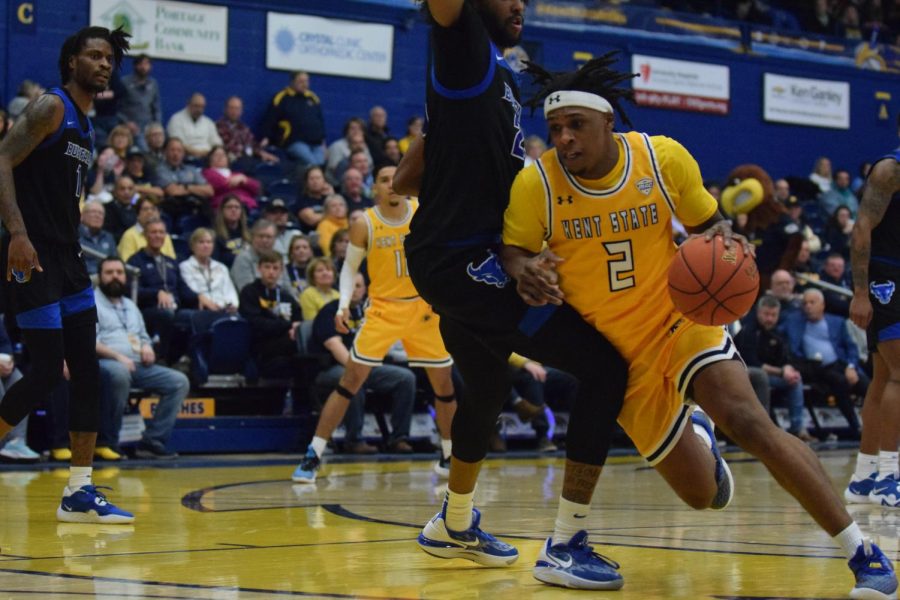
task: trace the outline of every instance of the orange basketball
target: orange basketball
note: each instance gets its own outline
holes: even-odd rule
[[[725,249],[722,236],[717,236],[708,242],[702,237],[692,238],[681,245],[670,266],[668,273],[669,292],[675,306],[691,320],[704,325],[724,325],[744,316],[753,305],[757,297],[759,285],[759,275],[757,265],[752,257],[744,253],[742,245],[732,241],[731,248]]]

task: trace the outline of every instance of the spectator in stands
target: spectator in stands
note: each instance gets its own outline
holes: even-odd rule
[[[296,333],[302,319],[300,306],[294,299],[291,293],[280,284],[283,279],[283,259],[279,254],[267,248],[258,252],[257,267],[260,276],[240,290],[240,315],[250,323],[252,352],[261,366],[275,359],[295,356],[298,350]]]
[[[399,141],[393,137],[387,137],[384,141],[382,149],[383,151],[383,159],[386,163],[397,166],[402,158],[402,154],[399,148]]]
[[[152,122],[144,128],[144,136],[146,145],[145,156],[146,164],[154,173],[159,167],[165,163],[165,147],[166,137],[165,130],[161,123],[157,122]]]
[[[301,194],[296,206],[296,211],[302,229],[307,232],[314,230],[316,226],[322,219],[322,206],[326,198],[334,193],[334,189],[326,179],[322,167],[312,164],[305,169]]]
[[[825,309],[827,313],[837,315],[845,318],[849,318],[849,307],[852,296],[848,295],[852,292],[852,280],[845,267],[845,259],[841,254],[832,252],[826,258],[819,276],[820,281],[844,288],[849,293],[845,295],[829,290],[822,290],[825,302]]]
[[[128,128],[122,124],[113,128],[109,133],[109,145],[100,151],[94,166],[94,179],[89,192],[89,196],[98,199],[102,202],[108,202],[111,198],[111,194],[116,178],[122,175],[125,171],[127,153],[133,142],[133,138]]]
[[[108,144],[109,133],[121,122],[118,113],[118,103],[126,92],[118,71],[114,69],[110,76],[106,89],[96,94],[93,101],[94,115],[90,118],[95,134],[95,146],[102,146]]]
[[[383,150],[385,140],[389,137],[388,117],[388,113],[382,106],[376,105],[371,108],[369,112],[369,118],[365,133],[365,142],[370,154],[371,164],[379,164],[385,161],[384,148]]]
[[[790,183],[785,178],[781,178],[774,181],[774,198],[786,206],[791,195]]]
[[[87,201],[81,211],[81,224],[79,228],[79,242],[81,246],[95,251],[107,257],[117,257],[117,251],[115,239],[111,233],[103,229],[105,214],[105,210],[102,203],[95,201]],[[89,274],[95,276],[98,271],[99,259],[85,251],[83,257]]]
[[[790,363],[787,343],[777,330],[780,314],[780,304],[777,298],[765,294],[758,300],[755,312],[743,317],[741,329],[734,339],[735,344],[748,368],[761,369],[767,377],[769,389],[783,392],[788,405],[790,424],[788,431],[805,442],[815,442],[819,440],[808,433],[803,423],[804,398],[802,377],[799,371]],[[768,398],[764,404],[768,406]]]
[[[371,192],[374,181],[371,165],[364,151],[353,151],[350,156],[348,168],[358,170],[362,177],[362,196],[371,197]]]
[[[828,250],[839,254],[849,261],[851,234],[855,222],[851,215],[850,209],[845,206],[840,206],[834,212],[826,224],[824,235]]]
[[[125,405],[132,386],[160,395],[160,399],[136,449],[136,457],[155,459],[175,459],[177,454],[168,450],[167,445],[183,402],[189,392],[190,384],[186,376],[178,371],[156,364],[156,357],[149,334],[137,306],[128,298],[124,265],[118,258],[107,258],[100,264],[100,287],[94,291],[98,315],[97,334],[97,351],[103,381],[109,384],[101,393],[101,409],[106,415],[100,422],[111,424],[98,434],[98,450],[103,447],[112,452],[107,458],[118,458],[118,437]]]
[[[820,204],[824,211],[829,215],[833,215],[837,208],[841,206],[845,206],[849,208],[852,216],[855,219],[859,207],[859,203],[856,196],[850,188],[851,184],[850,172],[844,169],[840,169],[835,172],[833,184],[831,190],[823,194],[820,200]]]
[[[186,286],[196,294],[199,309],[215,313],[232,314],[237,312],[239,303],[238,294],[231,279],[228,269],[223,263],[213,259],[215,233],[208,228],[198,227],[190,236],[191,257],[179,264],[180,275]]]
[[[216,235],[214,257],[230,269],[236,257],[251,240],[250,232],[247,223],[247,215],[245,207],[237,196],[227,194],[216,213],[214,221],[214,227]]]
[[[790,195],[784,202],[788,215],[794,223],[796,223],[803,237],[808,243],[811,252],[815,254],[822,250],[822,241],[809,225],[805,221],[802,205],[796,196]]]
[[[525,139],[525,166],[528,166],[540,158],[540,157],[547,149],[546,144],[542,138],[532,134]]]
[[[734,11],[730,16],[736,20],[750,23],[770,26],[772,23],[772,16],[768,6],[758,0],[736,0]]]
[[[137,202],[140,197],[136,191],[134,182],[130,176],[124,175],[117,179],[113,191],[113,200],[105,205],[105,216],[103,228],[112,234],[117,243],[120,241],[125,231],[137,224]]]
[[[809,280],[818,280],[819,264],[812,255],[809,247],[809,243],[804,239],[801,243],[795,262],[791,265],[791,270],[800,281],[801,286],[805,285],[804,279]]]
[[[144,153],[140,151],[137,146],[133,146],[126,155],[125,168],[124,174],[130,177],[134,185],[135,191],[143,195],[151,197],[157,202],[161,202],[164,197],[164,191],[159,187],[152,184],[156,180],[154,171],[146,166],[147,162]]]
[[[185,148],[181,140],[176,137],[168,137],[165,146],[165,162],[158,167],[156,184],[164,190],[165,197],[161,206],[171,216],[176,217],[186,214],[201,212],[208,209],[208,202],[214,193],[212,186],[206,181],[199,168],[184,162]]]
[[[215,122],[205,115],[206,99],[201,93],[195,92],[191,96],[185,108],[173,114],[167,124],[166,131],[169,138],[178,138],[182,141],[187,157],[198,163],[204,161],[214,146],[222,146],[222,140],[218,133]]]
[[[342,180],[345,173],[348,169],[353,167],[351,161],[354,153],[361,152],[365,154],[367,158],[370,157],[369,151],[366,145],[364,135],[355,130],[348,133],[347,142],[349,151],[345,158],[342,159],[331,174],[334,182],[338,182]]]
[[[160,219],[160,212],[156,204],[149,198],[141,197],[135,205],[137,212],[136,223],[122,234],[118,246],[118,254],[121,259],[126,262],[135,254],[147,245],[147,240],[145,234],[145,228],[150,221]],[[176,255],[171,238],[167,234],[162,249],[162,255],[175,259]]]
[[[578,380],[569,374],[513,353],[509,359],[512,372],[512,379],[514,394],[513,408],[522,422],[530,422],[536,434],[536,451],[541,452],[552,452],[558,449],[553,442],[553,433],[549,429],[549,423],[545,414],[549,399],[553,399],[564,410],[572,406],[577,392]]]
[[[139,54],[134,57],[132,64],[132,73],[121,77],[125,92],[119,102],[118,109],[120,118],[128,127],[141,147],[148,149],[149,142],[146,138],[148,125],[162,122],[162,108],[159,85],[156,79],[151,76],[152,64],[150,57],[145,54]],[[141,140],[142,131],[146,139]],[[162,141],[158,144],[161,148]]]
[[[213,190],[213,195],[210,201],[210,207],[214,212],[226,196],[233,195],[238,197],[248,210],[255,210],[258,205],[257,200],[261,192],[261,185],[259,181],[245,174],[232,169],[228,154],[223,146],[214,146],[209,153],[207,160],[207,166],[202,172],[203,178],[209,183]]]
[[[331,256],[330,242],[336,231],[348,228],[349,224],[347,208],[347,203],[341,195],[337,194],[333,194],[325,200],[323,208],[323,217],[318,224],[316,228],[316,232],[318,236],[318,243],[321,250],[325,256]]]
[[[300,294],[300,304],[302,311],[303,320],[312,320],[325,305],[339,298],[339,292],[334,287],[336,280],[336,272],[332,263],[325,257],[316,257],[311,260],[307,268],[306,277],[309,286]]]
[[[766,295],[770,295],[778,300],[780,305],[779,316],[779,326],[781,326],[789,315],[800,312],[802,307],[801,296],[795,291],[796,281],[789,271],[785,270],[776,270],[772,275],[769,288],[766,292]]]
[[[406,133],[404,137],[399,140],[399,148],[402,154],[406,154],[412,141],[414,140],[422,134],[424,123],[423,117],[417,115],[409,118],[407,122]]]
[[[363,149],[369,154],[368,148],[365,144],[365,129],[366,125],[363,120],[357,117],[353,117],[346,122],[343,129],[343,136],[328,146],[327,153],[327,160],[325,172],[326,179],[333,184],[337,185],[341,178],[341,174],[338,170],[341,164],[348,159],[352,150],[351,145],[351,139],[356,140],[356,145],[362,140],[362,145],[356,148]],[[371,153],[369,157],[371,160]]]
[[[345,451],[352,454],[374,454],[378,449],[360,438],[363,423],[365,406],[365,387],[392,399],[391,420],[393,427],[389,437],[388,446],[391,451],[409,453],[412,449],[405,440],[409,435],[409,427],[415,396],[415,376],[408,368],[391,365],[383,365],[373,369],[364,387],[352,398],[344,420],[345,426]],[[349,358],[349,352],[362,318],[362,306],[366,293],[366,285],[362,274],[358,273],[354,279],[354,287],[350,303],[350,316],[345,322],[349,332],[343,335],[337,331],[336,322],[339,302],[337,297],[325,305],[315,318],[310,343],[311,350],[331,353],[334,363],[316,377],[316,387],[331,392],[339,382]]]
[[[809,10],[802,20],[803,28],[809,32],[821,35],[836,35],[838,24],[829,4],[828,0],[814,0]]]
[[[287,256],[287,260],[286,269],[290,283],[290,288],[298,302],[300,294],[309,286],[306,277],[306,270],[314,256],[312,245],[308,237],[301,234],[295,236],[291,239]]]
[[[329,245],[329,256],[335,269],[335,273],[340,273],[341,269],[346,258],[347,251],[350,241],[349,228],[343,228],[336,231],[331,238]]]
[[[286,202],[280,198],[273,198],[264,208],[263,213],[263,217],[273,223],[276,228],[276,237],[273,245],[273,249],[284,257],[286,262],[288,258],[290,241],[296,236],[302,234],[299,230],[293,227],[293,223],[290,220],[290,214]]]
[[[363,174],[355,168],[348,168],[342,178],[340,193],[347,203],[348,213],[352,218],[353,213],[358,211],[361,212],[374,205],[373,200],[364,193],[364,187]]]
[[[265,250],[274,250],[273,248],[277,232],[276,226],[270,220],[261,218],[255,222],[251,230],[251,241],[235,258],[230,271],[231,277],[237,290],[241,290],[260,276],[258,269],[260,253]],[[281,285],[285,287],[288,283],[286,274],[282,273],[283,278]]]
[[[830,159],[823,156],[816,160],[813,172],[809,176],[810,181],[814,183],[819,189],[820,195],[825,194],[831,190],[833,182],[832,167]]]
[[[824,295],[817,289],[808,289],[803,294],[803,312],[790,315],[783,324],[792,357],[806,382],[812,384],[822,384],[829,393],[835,396],[839,409],[849,424],[852,437],[859,439],[859,424],[850,394],[855,393],[860,399],[864,396],[870,380],[859,366],[858,349],[847,331],[847,319],[826,313]]]
[[[272,143],[285,150],[288,156],[299,163],[301,167],[311,164],[321,165],[325,163],[325,121],[319,97],[309,89],[309,76],[306,72],[298,71],[291,74],[290,85],[275,95],[264,117],[262,130]]]
[[[280,158],[264,149],[269,140],[265,138],[257,144],[252,130],[241,120],[243,112],[243,100],[237,95],[230,97],[226,100],[222,117],[216,121],[216,128],[228,157],[229,162],[233,164],[236,170],[249,172],[258,160],[273,163],[278,163]]]
[[[863,33],[860,20],[859,10],[857,6],[851,2],[847,2],[843,4],[843,9],[840,16],[838,28],[838,34],[849,40],[863,40]]]
[[[11,100],[7,106],[7,112],[9,117],[12,121],[16,120],[28,104],[34,99],[44,93],[44,88],[39,84],[29,79],[25,79],[19,85],[16,96]]]
[[[187,334],[190,329],[190,321],[192,310],[197,308],[198,302],[197,294],[184,283],[175,259],[165,256],[161,251],[167,236],[165,223],[158,218],[149,220],[145,228],[147,245],[128,260],[126,263],[141,270],[138,279],[138,304],[150,332],[159,336],[159,355],[162,360],[172,363],[178,360],[186,349]]]
[[[28,416],[0,440],[0,459],[16,462],[35,462],[40,459],[40,455],[30,448],[27,443]],[[13,346],[2,320],[0,318],[0,404],[6,392],[12,385],[22,378],[22,374],[16,366],[13,354]]]

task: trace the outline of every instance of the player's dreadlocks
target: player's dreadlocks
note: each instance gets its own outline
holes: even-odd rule
[[[631,123],[621,106],[620,99],[634,101],[634,91],[630,88],[615,87],[619,84],[639,75],[635,73],[620,72],[609,68],[617,59],[618,51],[612,51],[600,57],[592,59],[573,72],[550,72],[534,62],[526,61],[527,67],[524,72],[531,75],[534,83],[541,86],[540,90],[524,104],[534,110],[542,105],[546,97],[555,92],[562,91],[581,91],[599,95],[609,102],[625,124],[632,128]]]
[[[113,70],[117,69],[130,46],[128,39],[130,35],[121,27],[111,31],[103,27],[92,26],[83,28],[65,40],[60,52],[58,66],[63,86],[70,81],[71,75],[69,64],[70,57],[77,55],[82,50],[89,39],[102,39],[108,42],[112,48],[114,57]]]

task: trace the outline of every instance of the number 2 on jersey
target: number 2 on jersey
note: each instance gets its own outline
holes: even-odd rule
[[[627,240],[616,242],[605,242],[603,245],[609,256],[608,265],[609,285],[612,292],[621,291],[635,286],[634,267],[632,244],[631,240]]]

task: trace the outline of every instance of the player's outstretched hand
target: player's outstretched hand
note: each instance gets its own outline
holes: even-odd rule
[[[40,264],[37,253],[26,233],[13,234],[9,245],[7,266],[6,269],[6,278],[9,282],[13,276],[13,271],[26,274],[26,278],[30,278],[30,274],[32,269],[42,272],[43,270]]]
[[[755,248],[746,237],[740,234],[733,232],[730,222],[726,220],[720,220],[715,223],[702,234],[708,242],[713,240],[715,236],[719,235],[723,237],[723,244],[725,248],[730,248],[733,242],[739,243],[743,248],[744,253],[755,258]]]
[[[544,249],[541,253],[534,256],[525,261],[523,269],[517,280],[517,291],[527,305],[534,306],[543,306],[547,304],[562,305],[564,298],[564,294],[559,286],[559,276],[556,267],[564,260],[548,249]]]

